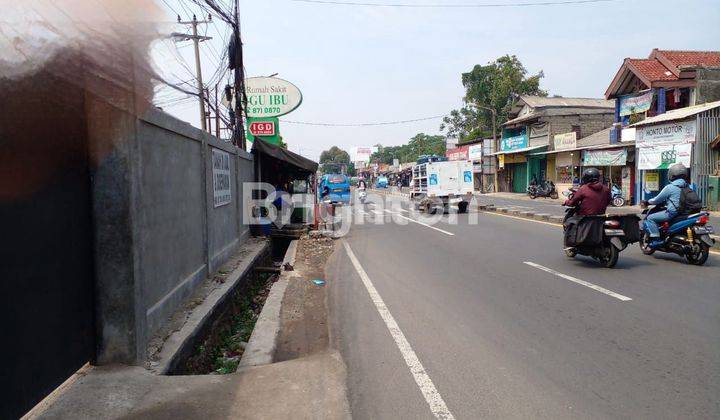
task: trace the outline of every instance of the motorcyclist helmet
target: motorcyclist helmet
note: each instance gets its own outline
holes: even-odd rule
[[[677,179],[683,179],[688,182],[689,176],[688,170],[682,163],[678,163],[671,166],[668,171],[668,178],[670,182],[674,181]]]
[[[596,168],[588,168],[583,171],[582,176],[582,183],[585,184],[598,182],[600,178],[600,171]]]

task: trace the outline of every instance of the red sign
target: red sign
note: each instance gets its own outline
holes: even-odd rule
[[[469,145],[464,145],[466,146],[461,146],[456,148],[447,150],[446,153],[446,157],[451,161],[468,160],[469,150]]]
[[[252,122],[249,126],[250,133],[254,136],[275,136],[275,126],[273,122]]]

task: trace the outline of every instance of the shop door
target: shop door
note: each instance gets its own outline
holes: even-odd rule
[[[519,164],[513,164],[513,177],[512,182],[513,192],[520,193],[525,193],[527,190],[527,163],[521,163]]]

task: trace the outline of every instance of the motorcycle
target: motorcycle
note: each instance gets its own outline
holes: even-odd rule
[[[365,202],[367,195],[365,189],[361,189],[359,190],[358,191],[358,199],[360,200],[361,204],[365,204]]]
[[[566,213],[563,221],[565,253],[569,258],[574,258],[577,254],[589,256],[598,261],[606,268],[612,268],[617,264],[620,252],[626,248],[629,243],[637,242],[639,235],[638,229],[639,221],[637,215],[614,215],[576,216],[578,206],[566,208]],[[567,191],[562,194],[570,199],[576,191],[574,187]],[[577,236],[582,236],[578,243]],[[584,234],[580,235],[581,230]]]
[[[702,265],[707,261],[710,249],[714,244],[714,240],[709,236],[715,232],[713,227],[708,225],[709,221],[709,212],[703,211],[689,215],[680,215],[669,221],[663,223],[659,226],[660,238],[650,238],[648,227],[647,217],[651,214],[664,210],[665,206],[654,206],[643,209],[643,218],[641,230],[640,248],[645,255],[651,255],[657,251],[672,253],[685,257],[688,263],[694,265]]]
[[[614,207],[621,207],[625,205],[625,198],[623,197],[623,193],[621,189],[615,184],[612,184],[611,189],[611,202]]]
[[[552,181],[545,181],[539,185],[529,185],[527,192],[531,199],[534,199],[538,197],[548,197],[554,199],[558,199],[558,194],[555,185]]]

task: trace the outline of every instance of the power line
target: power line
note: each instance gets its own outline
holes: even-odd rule
[[[392,7],[415,8],[488,8],[545,6],[583,4],[613,2],[619,0],[560,0],[554,1],[532,2],[505,3],[467,4],[419,4],[397,3],[377,3],[355,2],[335,0],[289,0],[294,2],[330,5],[359,6],[372,7]]]
[[[445,115],[439,115],[437,116],[433,116],[407,120],[403,120],[383,122],[361,123],[333,123],[311,122],[296,121],[284,120],[280,122],[292,124],[316,126],[339,127],[362,127],[373,126],[396,125],[415,122],[437,119],[445,117]]]

